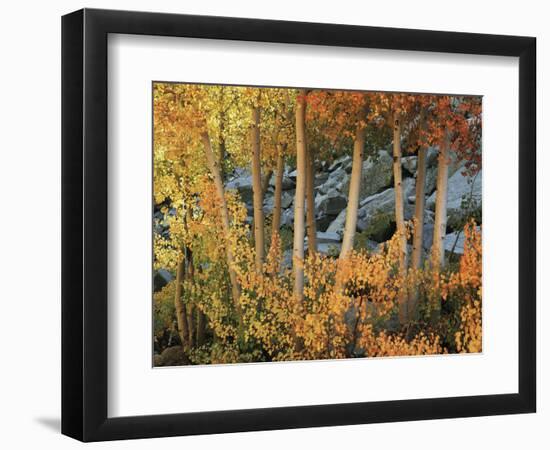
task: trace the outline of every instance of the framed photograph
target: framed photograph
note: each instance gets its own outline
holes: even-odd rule
[[[93,441],[536,412],[536,155],[536,38],[311,23],[84,9],[62,17],[62,433],[83,441]]]

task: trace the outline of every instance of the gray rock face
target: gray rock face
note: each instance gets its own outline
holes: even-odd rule
[[[290,178],[287,174],[283,174],[282,187],[283,191],[294,189],[295,185],[295,176],[294,179]],[[273,175],[270,180],[270,181],[269,185],[274,188],[275,186],[275,175]]]
[[[264,205],[263,210],[265,215],[272,214],[273,212],[275,202],[274,200],[274,196],[272,193],[268,193],[264,200]],[[288,208],[292,205],[294,200],[294,196],[288,191],[283,191],[281,197],[281,207],[283,210]],[[253,210],[250,211],[253,213]]]
[[[296,182],[297,174],[297,170],[291,170],[287,175],[288,178],[294,183]]]
[[[423,235],[423,247],[426,251],[427,250],[431,249],[433,241],[434,230],[434,226],[433,222],[431,223],[426,223],[424,224]]]
[[[317,251],[324,254],[335,255],[339,254],[341,247],[341,238],[339,234],[335,232],[317,232]],[[308,241],[307,236],[305,240],[306,250],[308,245]]]
[[[336,192],[342,193],[343,195],[347,195],[347,190],[343,189],[347,183],[349,179],[349,175],[347,173],[342,167],[338,167],[336,170],[330,173],[326,181],[318,187],[318,191],[322,194],[328,194]]]
[[[324,184],[328,179],[331,173],[327,172],[319,172],[315,174],[314,187],[315,188],[317,188]]]
[[[339,214],[347,205],[347,198],[341,194],[337,191],[332,191],[326,194],[317,195],[315,199],[315,208],[316,214],[320,217],[325,215],[330,216],[335,216]]]
[[[363,162],[360,194],[360,198],[366,198],[391,185],[393,175],[392,162],[392,158],[385,150],[380,150],[376,158],[369,158]],[[349,190],[349,180],[346,180],[345,186],[341,190],[347,194]]]
[[[407,173],[408,175],[412,176],[416,173],[417,167],[417,156],[405,156],[407,157],[402,157],[402,167],[403,171]]]
[[[393,214],[395,205],[395,190],[393,187],[373,195],[362,200],[359,205],[359,217],[364,217],[370,215],[376,211],[389,212]],[[415,189],[415,180],[412,178],[405,178],[402,183],[403,195],[405,199],[412,195]]]
[[[283,192],[281,196],[281,207],[285,209],[289,207],[293,204],[294,199],[294,195],[288,192]]]
[[[482,194],[482,175],[481,170],[475,177],[464,176],[461,170],[456,170],[453,175],[449,177],[448,184],[447,209],[448,219],[457,221],[463,218],[464,211],[462,205],[463,198],[468,200],[471,197],[473,201],[480,203]],[[427,199],[426,205],[431,211],[435,209],[436,191]]]
[[[320,242],[322,243],[317,243],[317,252],[327,255],[334,256],[338,256],[340,252],[341,248],[341,243],[339,242]],[[308,247],[308,244],[306,240],[304,249],[307,251]]]
[[[274,199],[273,195],[268,194],[264,199],[263,211],[264,215],[267,215],[272,213],[274,205]]]
[[[340,236],[342,236],[344,231],[345,226],[346,214],[346,209],[343,209],[333,221],[331,222],[326,231],[330,233],[336,233]]]
[[[357,228],[361,231],[368,231],[372,238],[379,241],[384,239],[392,230],[392,223],[395,222],[395,191],[393,187],[380,193],[371,196],[361,201],[358,213],[358,219]],[[404,198],[407,198],[414,190],[415,180],[411,178],[407,178],[403,180],[403,190]],[[414,214],[414,206],[409,204],[408,202],[404,202],[404,214],[405,220],[410,220]]]
[[[334,232],[317,232],[316,236],[317,238],[317,243],[337,243],[341,241],[341,237],[338,233]]]
[[[252,181],[252,177],[249,171],[245,170],[238,170],[232,178],[225,184],[225,188],[228,190],[236,189],[240,194],[243,201],[247,203],[252,201],[253,194]]]
[[[427,168],[426,175],[426,180],[425,182],[426,188],[425,192],[429,195],[433,193],[435,191],[437,182],[437,167],[436,166]]]
[[[426,163],[427,163],[427,167],[436,167],[437,163],[438,149],[434,147],[429,147],[427,152]]]
[[[292,228],[293,228],[294,224],[294,208],[287,208],[282,212],[281,219],[281,226],[288,226]]]
[[[343,155],[337,159],[329,166],[328,171],[332,172],[339,168],[344,168],[344,170],[347,166],[352,164],[352,160],[351,156],[347,155]]]
[[[389,239],[395,230],[395,192],[393,186],[392,155],[386,150],[379,150],[374,158],[369,158],[363,162],[357,230],[364,232],[360,240],[373,251]],[[317,237],[318,250],[323,253],[338,254],[345,226],[347,201],[352,163],[352,157],[347,153],[330,164],[322,161],[316,161],[317,171],[314,184]],[[463,163],[454,160],[449,167],[448,214],[448,227],[452,230],[458,229],[461,217],[464,213],[462,206],[463,197],[472,194],[474,200],[481,202],[481,173],[473,180],[461,174]],[[423,246],[426,252],[431,249],[433,237],[433,211],[435,204],[438,158],[438,147],[430,147],[427,154],[426,191],[426,208],[424,220]],[[417,155],[411,155],[402,157],[404,206],[405,220],[411,220],[414,214],[415,196],[415,179],[417,171]],[[296,172],[292,167],[286,167],[283,182],[281,226],[293,228],[294,222],[294,203]],[[253,212],[252,203],[253,194],[251,173],[244,168],[234,172],[226,182],[226,188],[238,190],[251,216]],[[264,200],[264,211],[266,215],[272,214],[274,205],[274,189],[275,175],[270,179],[270,186]],[[456,239],[455,232],[446,237],[446,245],[448,252]],[[162,232],[163,217],[159,212],[155,217],[155,226]],[[454,252],[460,255],[463,251],[463,237],[459,235],[459,240]],[[155,286],[168,282],[155,274]]]
[[[326,216],[317,217],[316,220],[316,228],[317,230],[322,232],[327,231],[328,228],[334,219],[334,216],[328,216],[324,215]]]

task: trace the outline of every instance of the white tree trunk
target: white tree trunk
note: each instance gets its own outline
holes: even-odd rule
[[[224,187],[219,167],[219,163],[213,151],[208,133],[204,132],[201,137],[204,147],[209,169],[212,175],[213,179],[220,202],[220,214],[222,222],[223,231],[226,241],[225,246],[226,256],[232,291],[233,303],[240,317],[240,306],[239,302],[240,292],[240,288],[238,284],[236,274],[233,268],[234,257],[230,245],[230,225],[229,214],[225,197]]]
[[[352,169],[349,188],[348,201],[346,212],[346,219],[341,250],[339,258],[342,261],[352,249],[353,251],[355,232],[356,234],[358,208],[360,192],[364,150],[366,130],[364,124],[358,124],[354,141]]]
[[[254,221],[255,257],[256,271],[261,272],[263,263],[265,249],[264,236],[263,194],[261,172],[260,137],[260,111],[259,107],[253,107],[252,112],[251,136],[252,156],[252,171]]]
[[[304,281],[304,270],[303,266],[304,254],[304,212],[306,180],[306,146],[305,125],[306,91],[303,89],[299,89],[296,105],[296,143],[297,147],[296,156],[297,172],[295,198],[294,234],[293,249],[293,270],[295,279],[294,284],[294,294],[298,301],[302,301],[303,297]]]

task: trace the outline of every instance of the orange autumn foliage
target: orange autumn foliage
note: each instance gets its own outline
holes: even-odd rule
[[[465,352],[474,353],[482,351],[482,313],[481,309],[482,287],[482,258],[481,232],[476,229],[474,221],[470,221],[464,228],[465,239],[463,256],[461,258],[458,272],[452,273],[443,285],[443,291],[442,295],[444,299],[454,295],[460,297],[462,301],[460,312],[460,326],[455,335],[455,341],[458,352]]]
[[[482,351],[481,290],[481,235],[473,222],[464,228],[464,255],[458,260],[432,271],[428,259],[424,266],[400,271],[400,243],[404,237],[398,233],[375,251],[351,250],[340,259],[318,252],[308,252],[306,258],[288,261],[288,233],[293,233],[289,226],[278,226],[266,237],[265,256],[257,263],[251,211],[246,209],[244,189],[228,188],[230,179],[250,166],[250,106],[261,108],[261,174],[267,179],[266,192],[278,161],[283,160],[283,174],[294,167],[295,125],[292,120],[297,90],[168,84],[159,82],[154,89],[154,193],[162,230],[154,236],[154,267],[174,273],[183,260],[194,268],[194,274],[181,281],[181,301],[188,310],[191,324],[204,320],[207,338],[190,350],[188,356],[193,364],[329,359],[440,354]],[[478,136],[472,130],[480,130],[481,103],[470,102],[465,106],[448,97],[312,90],[307,93],[307,139],[319,162],[327,163],[348,151],[358,123],[369,127],[368,140],[378,136],[382,141],[390,112],[399,112],[406,124],[403,133],[411,146],[433,144],[446,128],[453,128],[452,151],[466,161],[464,170],[476,170],[478,154],[470,154]],[[173,333],[175,280],[154,294],[155,318],[160,327]],[[418,293],[418,310],[406,325],[397,320],[399,297]],[[211,151],[219,165],[219,177],[206,162],[206,151],[199,137],[205,133],[210,136]],[[304,283],[302,299],[298,300],[292,291],[295,282],[292,264],[303,267]],[[443,304],[441,315],[434,324],[427,319],[432,304]],[[429,109],[425,127],[415,131],[417,116],[421,108]],[[230,272],[235,274],[239,289],[236,301],[232,302]],[[229,223],[219,215],[222,207],[227,209]],[[216,189],[215,180],[221,179],[225,189]],[[265,229],[269,230],[270,217],[267,211]]]

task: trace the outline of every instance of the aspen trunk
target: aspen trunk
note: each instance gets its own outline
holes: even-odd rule
[[[440,144],[440,148],[438,158],[438,166],[436,186],[436,198],[434,232],[431,257],[432,261],[432,269],[437,275],[443,267],[445,260],[445,253],[444,242],[446,233],[447,217],[447,195],[449,162],[449,144],[448,135],[446,135]],[[431,321],[434,323],[439,320],[441,308],[441,301],[439,293],[436,293],[433,303],[431,313]]]
[[[400,235],[400,247],[399,268],[400,276],[405,279],[407,272],[407,242],[404,215],[404,207],[402,181],[402,177],[401,158],[402,154],[401,147],[401,129],[402,127],[401,120],[396,114],[393,118],[393,169],[395,197],[395,213],[397,233]],[[408,319],[408,310],[407,293],[403,290],[399,296],[399,319],[401,324],[405,324]]]
[[[345,225],[341,250],[339,258],[340,260],[344,259],[351,250],[353,250],[355,233],[356,233],[358,208],[360,191],[364,149],[366,130],[364,125],[361,122],[357,127],[354,142],[353,155],[352,170],[349,188],[348,201]]]
[[[272,236],[279,232],[281,219],[282,203],[282,189],[284,168],[284,164],[283,151],[281,147],[278,148],[277,163],[275,183],[274,200],[274,205],[272,221]]]
[[[252,112],[251,137],[252,153],[252,172],[253,194],[254,224],[254,230],[255,248],[256,252],[255,259],[256,271],[260,272],[263,264],[265,247],[264,238],[263,192],[261,174],[260,136],[260,130],[259,126],[260,120],[260,111],[259,107],[253,107]]]
[[[218,162],[213,151],[208,134],[205,131],[201,136],[204,147],[209,169],[212,175],[213,179],[220,202],[220,214],[222,222],[223,232],[225,236],[225,246],[226,256],[232,291],[233,303],[240,318],[240,307],[239,302],[240,292],[240,288],[237,281],[236,273],[232,267],[234,259],[233,253],[230,246],[230,227],[229,214],[224,193],[224,187],[219,168]]]
[[[308,247],[308,252],[313,253],[317,251],[316,234],[315,212],[314,189],[314,158],[311,149],[306,149],[306,217],[307,225]]]
[[[189,339],[189,334],[186,309],[182,299],[182,286],[185,276],[185,256],[182,256],[178,262],[176,274],[176,286],[174,300],[178,330],[179,335],[182,347],[186,349]]]
[[[440,149],[438,157],[438,167],[436,187],[436,196],[435,215],[434,232],[432,248],[432,267],[436,270],[441,269],[444,265],[445,257],[444,242],[446,233],[447,219],[447,196],[448,182],[449,160],[449,141],[447,135],[442,141],[440,145]]]
[[[303,89],[299,89],[296,104],[296,142],[297,148],[296,152],[297,172],[295,198],[294,237],[293,244],[293,268],[295,280],[294,285],[294,294],[298,301],[303,301],[304,275],[303,261],[304,257],[304,211],[306,180],[306,157],[305,123],[306,91]]]
[[[425,199],[426,162],[426,157],[427,149],[423,145],[418,151],[415,202],[415,217],[413,243],[412,266],[415,270],[421,268],[421,262],[423,243],[423,229],[424,221]]]

